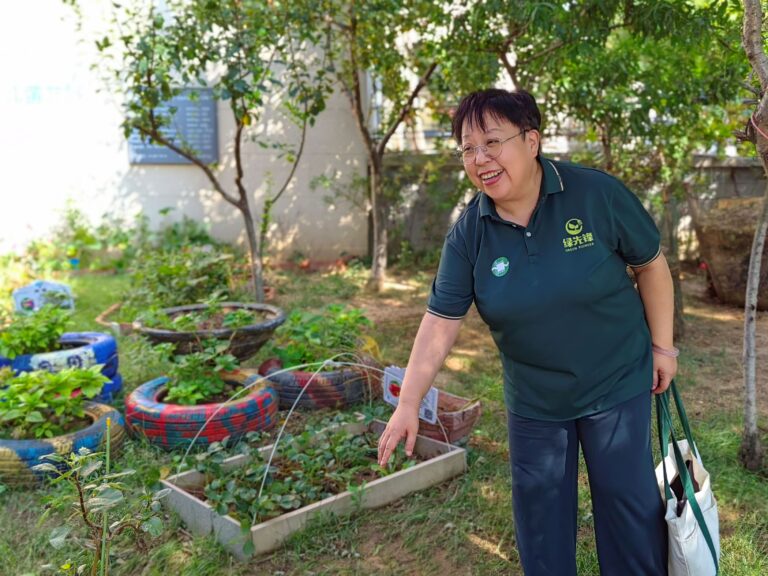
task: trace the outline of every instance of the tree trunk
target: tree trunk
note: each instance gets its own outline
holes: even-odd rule
[[[674,331],[675,339],[683,340],[685,336],[685,329],[682,288],[680,278],[681,273],[676,230],[677,216],[677,202],[669,187],[665,186],[662,190],[663,211],[662,216],[662,244],[666,244],[666,255],[672,277],[674,289]]]
[[[609,173],[612,173],[614,161],[613,158],[611,138],[610,132],[608,124],[606,124],[601,126],[601,140],[604,156],[604,170]]]
[[[744,346],[743,356],[745,393],[744,418],[744,428],[739,456],[743,465],[750,470],[758,470],[762,468],[763,454],[757,420],[756,385],[756,354],[755,347],[758,291],[763,250],[768,222],[768,185],[766,190],[762,208],[757,225],[750,256],[745,303]],[[765,169],[766,160],[763,156],[762,161]]]
[[[763,455],[757,423],[756,388],[756,365],[755,342],[758,290],[763,248],[768,220],[768,185],[756,229],[750,256],[745,304],[744,352],[745,418],[740,457],[744,466],[751,470],[759,469],[762,465]],[[766,134],[768,113],[768,58],[765,54],[763,40],[763,20],[762,5],[759,0],[744,0],[744,14],[742,34],[742,44],[753,71],[759,79],[761,88],[761,97],[757,108],[750,118],[754,130],[748,129],[745,133],[746,138],[751,132],[755,146],[766,174],[768,174],[768,134]]]
[[[249,254],[251,277],[251,290],[255,297],[257,303],[264,303],[264,291],[262,269],[262,264],[259,252],[259,244],[253,218],[248,201],[247,196],[243,196],[238,206],[244,220],[249,249]]]
[[[370,186],[371,210],[373,225],[373,247],[371,276],[368,282],[369,289],[379,293],[383,288],[387,266],[387,243],[388,239],[387,220],[387,205],[383,188],[383,160],[380,156],[371,161]]]

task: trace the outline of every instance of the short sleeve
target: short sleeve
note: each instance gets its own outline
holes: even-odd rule
[[[611,214],[614,234],[615,250],[628,265],[634,267],[645,266],[657,258],[660,253],[660,234],[652,218],[635,194],[619,182],[611,197]]]
[[[428,312],[447,319],[460,319],[465,316],[474,299],[474,268],[467,254],[465,243],[456,240],[455,236],[449,234],[444,243],[437,274],[433,282],[427,306]]]

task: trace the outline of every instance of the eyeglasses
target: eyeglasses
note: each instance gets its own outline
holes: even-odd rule
[[[525,134],[528,130],[524,129],[514,135],[504,139],[490,139],[484,144],[475,146],[467,145],[457,148],[456,153],[457,157],[462,159],[463,163],[469,163],[475,160],[478,150],[482,151],[486,157],[493,159],[500,155],[503,143]]]

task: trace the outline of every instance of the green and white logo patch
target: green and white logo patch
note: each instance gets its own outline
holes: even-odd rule
[[[501,277],[507,274],[509,270],[509,260],[505,257],[498,257],[493,263],[491,269],[492,274],[497,277]]]

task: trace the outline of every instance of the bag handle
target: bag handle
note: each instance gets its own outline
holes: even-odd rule
[[[659,425],[660,441],[662,434],[668,434],[672,441],[675,460],[680,478],[685,491],[688,502],[692,509],[695,518],[702,532],[711,554],[717,574],[719,574],[719,564],[713,540],[710,533],[695,495],[693,483],[676,439],[673,428],[671,415],[669,410],[668,391],[656,396],[657,414],[657,421]],[[687,423],[684,410],[680,413],[683,403],[675,388],[671,388],[680,417],[685,419],[686,437],[695,456],[700,459],[699,454],[695,451],[691,433]],[[662,463],[665,486],[665,493],[668,500],[672,497],[672,493],[666,469],[665,459],[663,456]],[[673,381],[670,387],[675,386]]]

